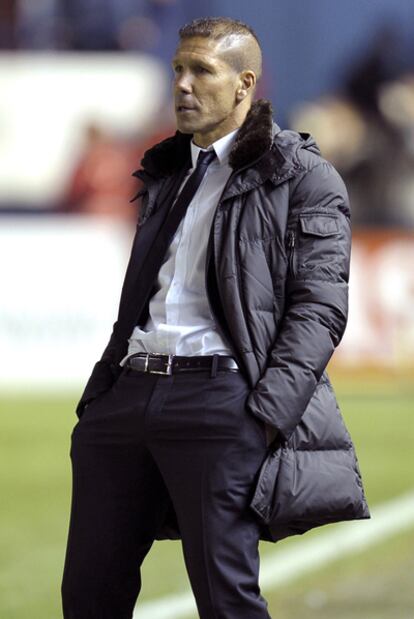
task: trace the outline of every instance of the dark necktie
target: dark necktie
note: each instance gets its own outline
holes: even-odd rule
[[[147,267],[152,273],[145,273],[146,278],[149,274],[149,279],[155,282],[159,270],[164,260],[167,250],[178,227],[185,214],[187,209],[200,185],[203,178],[210,163],[215,159],[216,155],[213,149],[208,151],[200,151],[199,154],[196,167],[186,182],[176,201],[173,205],[158,233],[150,253],[150,260]]]
[[[217,155],[213,149],[208,151],[200,151],[198,157],[196,167],[186,182],[183,188],[165,221],[156,240],[156,255],[163,253],[162,256],[164,257],[170,243],[182,219],[183,219],[187,209],[200,185],[208,167]]]

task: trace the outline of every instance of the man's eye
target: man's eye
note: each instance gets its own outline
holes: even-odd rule
[[[175,72],[176,74],[181,72],[182,68],[180,65],[177,65],[173,67],[174,74]]]
[[[201,74],[207,74],[210,72],[206,68],[201,66],[197,66],[196,69],[197,72]]]

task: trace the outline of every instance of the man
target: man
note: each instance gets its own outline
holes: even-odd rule
[[[275,496],[289,477],[282,465],[277,487],[269,487],[274,456],[298,446],[312,464],[299,468],[314,473],[303,492],[311,495],[301,509],[302,530],[336,519],[362,517],[366,510],[356,460],[324,369],[344,330],[346,321],[350,236],[348,203],[344,185],[309,137],[282,130],[273,122],[269,102],[252,100],[261,70],[261,52],[255,33],[247,26],[231,19],[199,19],[180,30],[180,43],[173,61],[177,134],[148,150],[136,175],[143,181],[141,215],[123,287],[118,317],[109,343],[88,382],[77,409],[80,419],[72,433],[73,501],[62,590],[65,619],[130,619],[141,585],[139,568],[155,539],[180,537],[189,577],[201,619],[264,619],[270,616],[258,585],[258,539],[276,539],[301,529],[295,523],[287,486],[282,506],[289,515],[288,523],[271,517],[281,511],[264,501],[268,492]],[[315,481],[314,455],[320,459]],[[329,450],[321,448],[317,438],[323,438]],[[298,490],[303,476],[298,468]],[[327,478],[330,490],[320,483]]]

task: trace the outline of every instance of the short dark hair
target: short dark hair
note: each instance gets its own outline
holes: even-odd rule
[[[183,26],[179,31],[180,41],[194,37],[202,37],[211,38],[218,41],[228,39],[230,45],[230,41],[235,38],[248,38],[253,41],[253,46],[257,46],[257,55],[244,52],[233,54],[228,57],[228,61],[238,73],[246,69],[247,65],[251,64],[259,80],[262,70],[261,51],[261,47],[256,34],[252,27],[238,20],[226,17],[209,17],[207,18],[198,18]]]
[[[260,44],[256,34],[252,27],[238,20],[226,17],[209,17],[205,18],[198,18],[183,26],[179,31],[179,37],[182,39],[193,37],[210,37],[217,40],[224,38],[231,35],[248,36],[252,36],[256,41],[260,48]]]

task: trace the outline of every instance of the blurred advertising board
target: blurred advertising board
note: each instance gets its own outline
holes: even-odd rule
[[[351,265],[349,318],[346,332],[335,357],[335,366],[376,366],[398,370],[414,367],[414,232],[366,230],[354,233]]]
[[[85,381],[108,340],[117,311],[123,275],[127,263],[133,231],[129,225],[108,218],[84,215],[22,218],[4,217],[0,222],[0,288],[1,292],[0,313],[0,388],[17,388],[23,392],[36,388],[44,389],[77,387]]]
[[[68,172],[75,164],[85,145],[89,128],[96,128],[108,134],[129,138],[144,135],[154,123],[160,123],[160,110],[168,91],[169,82],[166,69],[156,58],[143,54],[109,53],[66,53],[30,52],[10,53],[2,52],[0,56],[0,161],[0,206],[42,208],[57,203],[67,182]]]
[[[33,388],[79,388],[89,376],[93,364],[100,356],[108,340],[117,312],[119,297],[133,234],[133,227],[106,217],[84,216],[22,217],[5,217],[0,220],[0,286],[1,292],[0,315],[0,387],[30,392]],[[335,357],[335,367],[357,368],[368,365],[394,369],[414,366],[414,234],[391,232],[355,232],[352,256],[349,321],[346,333]]]

